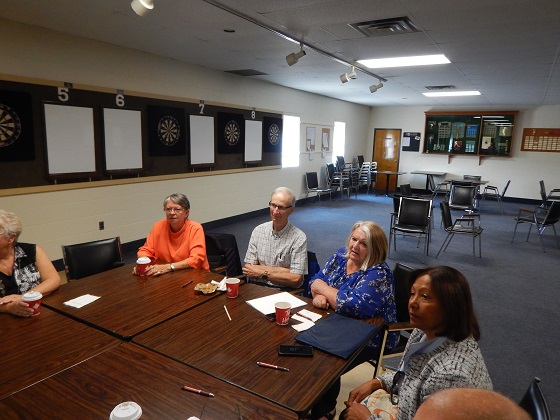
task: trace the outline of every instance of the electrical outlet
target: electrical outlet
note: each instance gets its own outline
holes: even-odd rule
[[[104,221],[100,221],[99,224],[99,230],[104,230]]]

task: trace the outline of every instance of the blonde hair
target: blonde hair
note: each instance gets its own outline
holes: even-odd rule
[[[15,213],[10,212],[0,209],[0,234],[4,236],[5,239],[9,239],[10,236],[15,235],[16,242],[18,238],[22,231],[22,225],[20,220]]]
[[[353,226],[346,242],[346,251],[344,255],[347,258],[349,254],[349,245],[352,235],[356,229],[360,229],[366,234],[367,254],[366,258],[359,270],[365,271],[366,269],[378,264],[382,263],[386,260],[388,251],[388,242],[384,231],[377,223],[370,221],[358,221]]]

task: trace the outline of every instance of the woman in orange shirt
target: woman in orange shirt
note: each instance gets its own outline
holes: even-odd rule
[[[195,268],[209,270],[209,264],[207,258],[204,231],[199,223],[189,220],[190,206],[188,198],[183,194],[173,194],[165,198],[163,206],[166,215],[166,219],[156,222],[148,235],[145,243],[137,252],[137,257],[148,257],[157,263],[150,266],[146,271],[146,275],[155,276],[182,269]],[[133,274],[137,274],[136,267]]]

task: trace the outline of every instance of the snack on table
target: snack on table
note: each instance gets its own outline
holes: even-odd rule
[[[201,292],[205,294],[209,294],[214,292],[216,291],[218,286],[217,284],[207,283],[198,283],[193,289]]]

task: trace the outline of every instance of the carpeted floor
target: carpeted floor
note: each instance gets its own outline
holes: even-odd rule
[[[502,216],[498,203],[489,200],[481,210],[484,230],[482,238],[482,259],[472,257],[472,238],[456,235],[446,251],[436,261],[435,257],[445,237],[438,203],[435,207],[435,226],[428,256],[423,255],[422,243],[417,249],[415,238],[398,238],[397,251],[392,250],[388,263],[392,266],[398,261],[416,267],[431,265],[449,265],[463,272],[470,283],[482,331],[480,345],[496,390],[516,401],[520,399],[534,376],[541,377],[542,387],[550,405],[553,415],[560,415],[560,375],[560,362],[554,353],[560,346],[560,335],[557,329],[560,325],[560,308],[557,297],[560,286],[560,251],[556,246],[552,229],[547,229],[544,235],[546,254],[542,249],[538,236],[533,229],[529,242],[525,242],[528,226],[520,226],[514,243],[510,245],[518,209],[527,204],[503,203],[507,213]],[[357,198],[316,201],[298,205],[289,220],[307,233],[309,250],[315,252],[321,265],[344,243],[354,222],[360,220],[373,220],[382,226],[388,235],[392,198],[361,192]],[[236,236],[242,260],[245,254],[252,229],[258,224],[270,219],[268,215],[264,215],[212,229],[208,231],[232,233]]]

